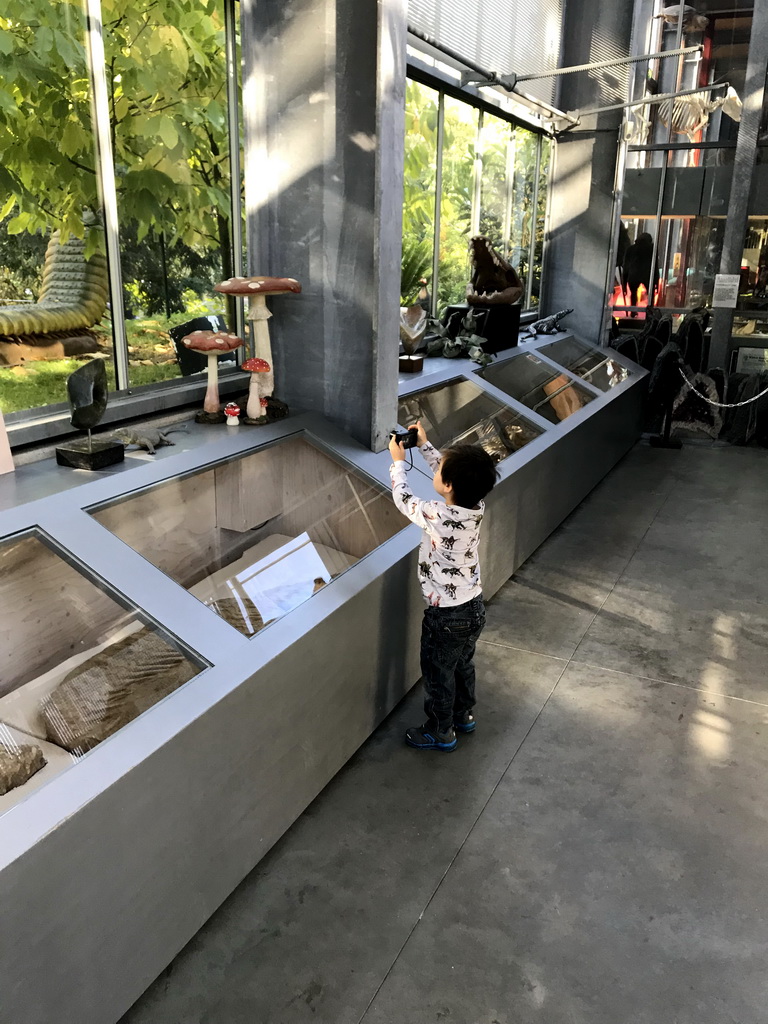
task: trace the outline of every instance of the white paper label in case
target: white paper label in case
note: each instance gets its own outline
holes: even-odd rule
[[[740,279],[740,275],[731,275],[717,274],[715,277],[712,306],[720,308],[736,308],[738,297]]]

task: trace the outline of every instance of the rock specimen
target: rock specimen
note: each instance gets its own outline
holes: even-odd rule
[[[85,753],[196,675],[199,669],[168,643],[155,631],[145,627],[106,648],[70,672],[51,694],[41,702],[41,713],[46,725],[47,739],[76,754]]]
[[[241,597],[239,601],[233,597],[214,600],[207,605],[230,625],[246,636],[254,636],[265,624],[255,604],[248,597]]]
[[[101,359],[94,359],[74,371],[67,379],[67,390],[71,413],[71,424],[78,429],[91,429],[99,423],[107,406],[108,396],[108,380],[105,366]]]
[[[30,744],[23,744],[11,746],[3,744],[0,748],[0,797],[23,784],[44,767],[47,763],[39,746]]]

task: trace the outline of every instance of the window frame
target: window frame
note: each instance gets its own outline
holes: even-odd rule
[[[475,151],[480,154],[484,115],[488,114],[537,136],[534,188],[531,214],[532,221],[528,254],[528,272],[521,314],[523,322],[535,319],[539,314],[539,307],[531,306],[533,282],[532,268],[535,254],[542,145],[544,138],[555,140],[555,135],[541,126],[511,113],[499,104],[489,101],[477,89],[463,88],[440,70],[424,64],[409,54],[407,60],[406,79],[431,88],[438,93],[438,122],[435,185],[435,210],[433,220],[433,252],[431,290],[433,316],[437,313],[436,305],[438,293],[443,169],[443,132],[446,96],[479,110],[475,140]],[[543,234],[541,290],[548,244],[550,208],[553,162],[550,158],[547,174],[547,192]],[[476,159],[473,177],[471,224],[479,224],[482,202],[482,179],[478,176]],[[510,194],[514,183],[507,177],[506,188]]]

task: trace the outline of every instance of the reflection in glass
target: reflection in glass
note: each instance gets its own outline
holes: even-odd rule
[[[477,372],[495,386],[553,423],[557,423],[565,419],[594,399],[594,395],[572,381],[570,377],[530,353],[526,353],[488,366]]]
[[[35,535],[29,534],[0,544],[0,650],[3,654],[0,681],[0,813],[200,672],[200,668],[154,626],[146,625],[135,611],[123,608]]]
[[[3,179],[0,200],[0,408],[5,413],[66,401],[66,377],[79,366],[74,356],[95,351],[104,358],[114,387],[111,329],[103,320],[107,304],[107,273],[91,115],[91,87],[85,47],[85,18],[77,3],[52,4],[36,0],[25,4],[12,3],[2,9],[0,80],[1,129],[0,136],[0,175]]]
[[[246,636],[251,636],[305,600],[406,525],[387,495],[302,439],[293,439],[191,476],[179,478],[94,512],[96,519]]]
[[[403,228],[403,251],[401,277],[401,305],[411,305],[417,301],[421,278],[432,279],[433,261],[439,94],[434,90],[408,79],[406,90]]]
[[[440,232],[440,251],[438,295],[440,309],[450,304],[464,301],[469,274],[468,241],[471,233],[478,124],[479,113],[477,109],[447,96],[444,101],[444,128]]]
[[[223,298],[213,292],[213,285],[233,274],[226,78],[227,67],[223,0],[216,0],[180,17],[175,6],[153,0],[139,0],[112,13],[105,11],[104,36],[119,210],[121,255],[129,348],[129,376],[132,386],[179,376],[180,368],[167,328],[201,315],[224,314],[234,328],[234,319]]]
[[[497,463],[539,436],[543,431],[514,410],[502,405],[470,381],[454,381],[399,399],[398,421],[405,427],[420,420],[431,441],[439,450],[456,443],[477,443],[486,450]]]
[[[612,349],[599,349],[574,338],[565,338],[542,348],[542,353],[565,368],[574,375],[587,380],[594,386],[603,391],[608,391],[628,378],[630,372],[611,357]]]

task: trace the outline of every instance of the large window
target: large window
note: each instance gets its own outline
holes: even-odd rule
[[[84,359],[104,359],[112,389],[123,392],[202,371],[200,365],[177,355],[171,328],[202,315],[223,315],[232,330],[239,326],[236,310],[213,291],[216,282],[241,270],[238,105],[237,21],[234,0],[89,0],[47,3],[42,0],[7,0],[0,15],[0,406],[7,413],[66,401],[65,379]]]
[[[433,313],[440,315],[446,306],[464,301],[470,270],[468,241],[473,234],[487,235],[501,254],[516,268],[526,288],[521,303],[526,309],[538,306],[543,250],[550,150],[548,138],[409,79],[407,86],[401,301],[405,304],[416,300],[422,278],[427,280]]]

